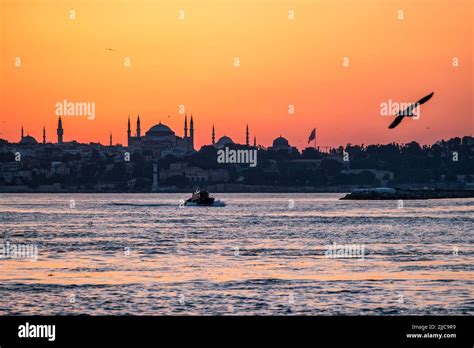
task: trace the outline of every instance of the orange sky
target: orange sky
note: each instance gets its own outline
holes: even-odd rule
[[[318,145],[361,144],[415,141],[429,144],[439,139],[473,134],[472,39],[473,0],[357,0],[202,0],[198,1],[150,0],[93,0],[71,1],[49,0],[0,0],[0,59],[1,69],[0,92],[0,138],[18,142],[22,124],[26,132],[40,140],[45,124],[49,141],[56,141],[55,104],[64,100],[96,103],[96,116],[94,120],[79,116],[63,116],[64,140],[108,142],[110,130],[116,142],[126,144],[127,116],[131,114],[133,123],[139,112],[142,122],[142,133],[161,120],[182,136],[184,115],[179,115],[179,104],[194,115],[197,147],[210,142],[212,123],[216,126],[217,137],[227,134],[238,142],[245,142],[245,125],[249,124],[251,136],[256,135],[258,143],[267,146],[280,134],[300,148],[305,147],[308,134],[313,127],[318,128]],[[388,101],[413,102],[432,91],[435,97],[423,106],[420,121],[406,120],[395,130],[387,130],[392,118],[380,115],[380,103]],[[459,67],[452,67],[453,56],[459,58]],[[343,57],[349,57],[349,67],[343,67]],[[288,19],[288,10],[294,10],[295,19]],[[130,67],[123,66],[125,57],[130,57]],[[15,67],[15,57],[21,58],[21,67]],[[288,114],[289,104],[294,105],[295,114]],[[240,67],[233,66],[235,56],[240,59]],[[70,10],[74,10],[77,18],[70,20]],[[399,10],[403,10],[405,18],[398,20]],[[184,20],[179,19],[179,10],[184,10]]]

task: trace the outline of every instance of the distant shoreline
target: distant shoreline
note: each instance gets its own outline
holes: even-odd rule
[[[100,190],[92,188],[88,189],[82,188],[78,190],[68,187],[63,188],[58,185],[49,185],[41,186],[35,189],[27,186],[0,186],[0,193],[117,193],[121,194],[128,193],[138,194],[157,193],[182,193],[189,194],[193,192],[197,189],[208,190],[211,194],[218,193],[336,193],[345,194],[359,187],[351,186],[317,187],[313,186],[277,186],[255,185],[229,184],[218,184],[216,185],[207,185],[179,188],[171,186],[165,187],[158,187],[157,191],[153,192],[150,190],[125,190],[116,188],[112,188],[108,190]]]
[[[278,187],[279,188],[269,189],[259,191],[249,190],[210,190],[211,194],[231,194],[235,193],[262,194],[270,193],[281,194],[298,194],[302,193],[311,194],[341,194],[340,200],[412,200],[435,199],[447,199],[474,198],[474,190],[421,190],[417,189],[409,190],[398,190],[394,193],[380,192],[376,192],[370,189],[365,191],[349,192],[350,190],[291,190]],[[156,195],[163,194],[181,194],[188,195],[195,190],[192,189],[177,189],[173,190],[161,190],[156,192],[144,191],[96,191],[92,190],[88,191],[74,191],[70,190],[50,191],[23,190],[15,191],[4,191],[0,190],[0,194],[152,194]]]
[[[402,190],[391,193],[387,192],[379,192],[367,190],[368,191],[359,191],[350,193],[339,199],[344,200],[414,200],[437,199],[449,199],[470,198],[474,198],[474,190]]]
[[[188,190],[166,190],[154,192],[146,191],[73,191],[69,190],[53,191],[38,191],[34,190],[28,191],[23,190],[17,191],[1,191],[0,189],[0,194],[76,194],[74,193],[81,194],[172,194],[177,193],[189,194],[195,191],[193,188]],[[346,194],[349,192],[347,190],[343,191],[333,191],[327,190],[316,191],[294,190],[272,190],[256,191],[236,190],[222,191],[216,190],[218,191],[210,191],[211,194],[221,194],[244,193],[257,193],[255,194],[264,193],[303,193],[312,194],[310,193],[319,194],[331,193],[338,194]]]

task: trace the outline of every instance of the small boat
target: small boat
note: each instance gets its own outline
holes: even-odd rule
[[[185,201],[184,205],[187,206],[225,206],[224,202],[222,202],[218,200],[216,200],[212,197],[210,197],[208,191],[204,191],[196,190],[189,199]]]

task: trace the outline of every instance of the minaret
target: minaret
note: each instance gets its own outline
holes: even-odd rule
[[[46,144],[46,134],[45,127],[43,127],[43,144]]]
[[[59,116],[58,123],[57,134],[58,140],[58,144],[62,144],[63,142],[63,130],[61,116]]]
[[[248,125],[247,123],[246,132],[246,146],[249,146],[249,130]]]
[[[215,131],[214,126],[213,124],[212,131],[212,145],[215,145]]]
[[[113,147],[112,146],[112,133],[110,133],[110,137],[109,146]]]
[[[136,135],[138,138],[141,137],[140,121],[140,118],[138,114],[137,122]]]
[[[256,136],[254,136],[253,146],[256,147],[257,146],[256,141]]]
[[[127,132],[128,146],[132,145],[131,144],[131,134],[130,119],[130,115],[128,118],[128,128]]]
[[[21,132],[21,139],[25,138],[24,137],[24,130],[22,125]]]
[[[194,150],[194,130],[193,117],[191,114],[190,125],[190,146],[191,150]]]
[[[184,138],[187,138],[188,136],[187,120],[187,114],[185,114],[184,129]]]

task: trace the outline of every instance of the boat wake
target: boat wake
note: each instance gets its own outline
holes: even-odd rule
[[[117,206],[131,206],[148,207],[167,206],[176,206],[176,204],[151,204],[147,203],[143,204],[133,203],[123,203],[118,202],[114,203],[110,203],[110,205]]]
[[[213,206],[220,207],[222,207],[226,206],[225,202],[223,201],[217,200],[215,201]]]

